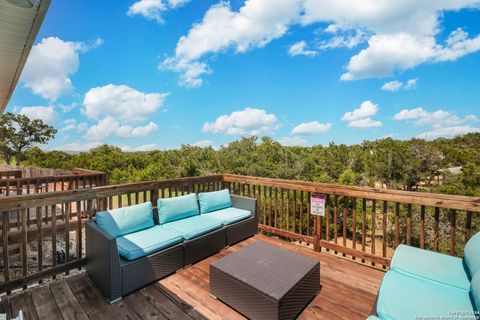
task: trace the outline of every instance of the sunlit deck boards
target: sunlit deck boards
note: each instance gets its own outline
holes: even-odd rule
[[[244,319],[242,316],[222,303],[209,296],[209,267],[210,263],[256,240],[260,240],[284,247],[310,257],[320,260],[321,266],[320,276],[321,290],[317,296],[301,314],[300,319],[364,319],[371,313],[384,272],[324,253],[317,253],[312,250],[293,244],[261,235],[256,236],[196,264],[164,279],[159,282],[170,294],[185,302],[207,318],[212,319]]]
[[[108,303],[85,273],[73,276],[65,280],[39,286],[14,295],[0,302],[0,313],[4,313],[16,315],[21,308],[29,319],[182,319],[186,320],[223,319],[244,319],[241,315],[209,295],[209,264],[214,261],[256,240],[262,240],[320,260],[321,266],[321,290],[319,294],[301,314],[300,319],[365,319],[371,312],[379,286],[384,275],[381,271],[324,253],[316,253],[312,250],[262,235],[256,236],[227,249],[213,256],[134,293],[113,304]]]

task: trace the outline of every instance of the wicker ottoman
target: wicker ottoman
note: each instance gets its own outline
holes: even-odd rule
[[[292,319],[296,318],[320,290],[320,265],[318,261],[306,257],[261,241],[257,241],[223,258],[216,261],[210,265],[210,293],[215,297],[250,319]]]

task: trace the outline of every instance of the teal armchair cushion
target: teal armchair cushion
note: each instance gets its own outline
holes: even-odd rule
[[[200,207],[200,211],[202,214],[214,211],[221,209],[230,207],[232,206],[231,201],[230,194],[228,189],[224,189],[219,191],[199,193],[198,196]]]
[[[251,216],[251,212],[247,210],[231,207],[230,207],[203,214],[202,216],[221,222],[224,225],[229,225],[239,221],[247,219]]]
[[[464,259],[468,267],[470,274],[472,278],[480,271],[480,232],[478,232],[467,242],[464,248]]]
[[[202,215],[198,215],[166,223],[162,226],[169,229],[182,235],[183,238],[187,240],[195,238],[207,233],[218,229],[222,227],[221,223],[212,219],[207,218]]]
[[[182,242],[183,238],[180,234],[161,226],[157,226],[132,233],[116,238],[119,254],[127,260],[133,260],[153,253],[167,248],[171,246]]]
[[[480,311],[480,272],[477,272],[477,273],[473,278],[471,282],[471,294],[473,298],[474,302],[476,306],[477,311]]]
[[[412,277],[391,270],[386,273],[382,282],[377,301],[377,314],[379,318],[400,320],[407,319],[416,319],[416,316],[428,316],[434,318],[443,316],[446,317],[450,316],[452,311],[459,311],[472,312],[474,311],[470,296],[468,291],[456,288],[452,286],[430,281],[426,281],[419,278]]]
[[[170,198],[163,198],[158,200],[158,212],[159,220],[160,224],[162,224],[197,215],[199,215],[198,201],[197,200],[196,195],[194,193],[183,196],[181,196]]]
[[[391,262],[390,269],[410,276],[423,278],[428,281],[438,282],[456,287],[468,291],[470,290],[470,283],[469,276],[462,259],[406,245],[399,245],[395,251],[394,255]]]
[[[100,212],[96,213],[96,223],[114,237],[118,237],[154,226],[153,211],[151,202],[146,202],[141,204]]]

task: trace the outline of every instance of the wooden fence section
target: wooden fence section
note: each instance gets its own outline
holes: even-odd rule
[[[21,178],[22,176],[22,171],[20,170],[0,170],[0,180],[3,179],[12,179]]]
[[[84,255],[84,222],[94,217],[97,211],[151,201],[155,209],[158,198],[177,196],[193,192],[212,191],[228,187],[232,193],[258,198],[259,228],[262,232],[307,244],[315,251],[327,250],[361,262],[373,264],[377,267],[388,267],[394,248],[401,243],[409,244],[431,250],[462,256],[463,245],[480,227],[480,198],[366,188],[298,181],[231,175],[212,175],[208,176],[157,181],[32,194],[25,194],[0,198],[1,230],[0,234],[2,267],[0,271],[0,292],[9,291],[82,266],[85,262]],[[310,195],[314,192],[326,195],[326,215],[322,217],[310,215]],[[11,227],[11,216],[20,216],[18,226]],[[28,212],[35,219],[28,219]]]
[[[224,183],[233,193],[257,198],[259,202],[260,223],[259,229],[271,234],[311,244],[315,251],[327,250],[382,266],[387,268],[395,247],[402,243],[462,257],[464,244],[475,232],[480,230],[480,198],[460,196],[391,190],[299,181],[230,175],[226,174],[223,178]],[[326,195],[326,213],[324,217],[310,215],[310,193],[320,193]]]
[[[188,178],[160,181],[69,190],[56,192],[21,195],[0,198],[0,210],[2,219],[1,242],[1,254],[2,260],[0,286],[0,292],[8,292],[16,288],[25,287],[29,284],[80,267],[85,264],[84,233],[84,221],[94,218],[96,211],[122,207],[149,201],[156,207],[156,200],[160,197],[171,197],[196,192],[219,190],[221,186],[221,175],[213,176]],[[19,229],[8,227],[10,223],[10,216],[19,214],[21,224]],[[35,213],[35,219],[28,219],[27,212]]]

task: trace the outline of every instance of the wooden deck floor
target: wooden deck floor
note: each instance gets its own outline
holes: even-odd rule
[[[65,280],[39,286],[8,297],[0,302],[0,313],[6,313],[8,318],[22,309],[27,319],[180,319],[188,320],[225,319],[244,319],[241,315],[209,295],[209,264],[214,261],[256,240],[262,240],[319,260],[321,264],[321,291],[303,312],[298,319],[365,319],[371,312],[379,286],[384,275],[381,271],[324,253],[317,253],[303,247],[261,235],[254,237],[229,248],[209,258],[125,297],[120,301],[113,304],[108,303],[85,273],[73,276]]]

